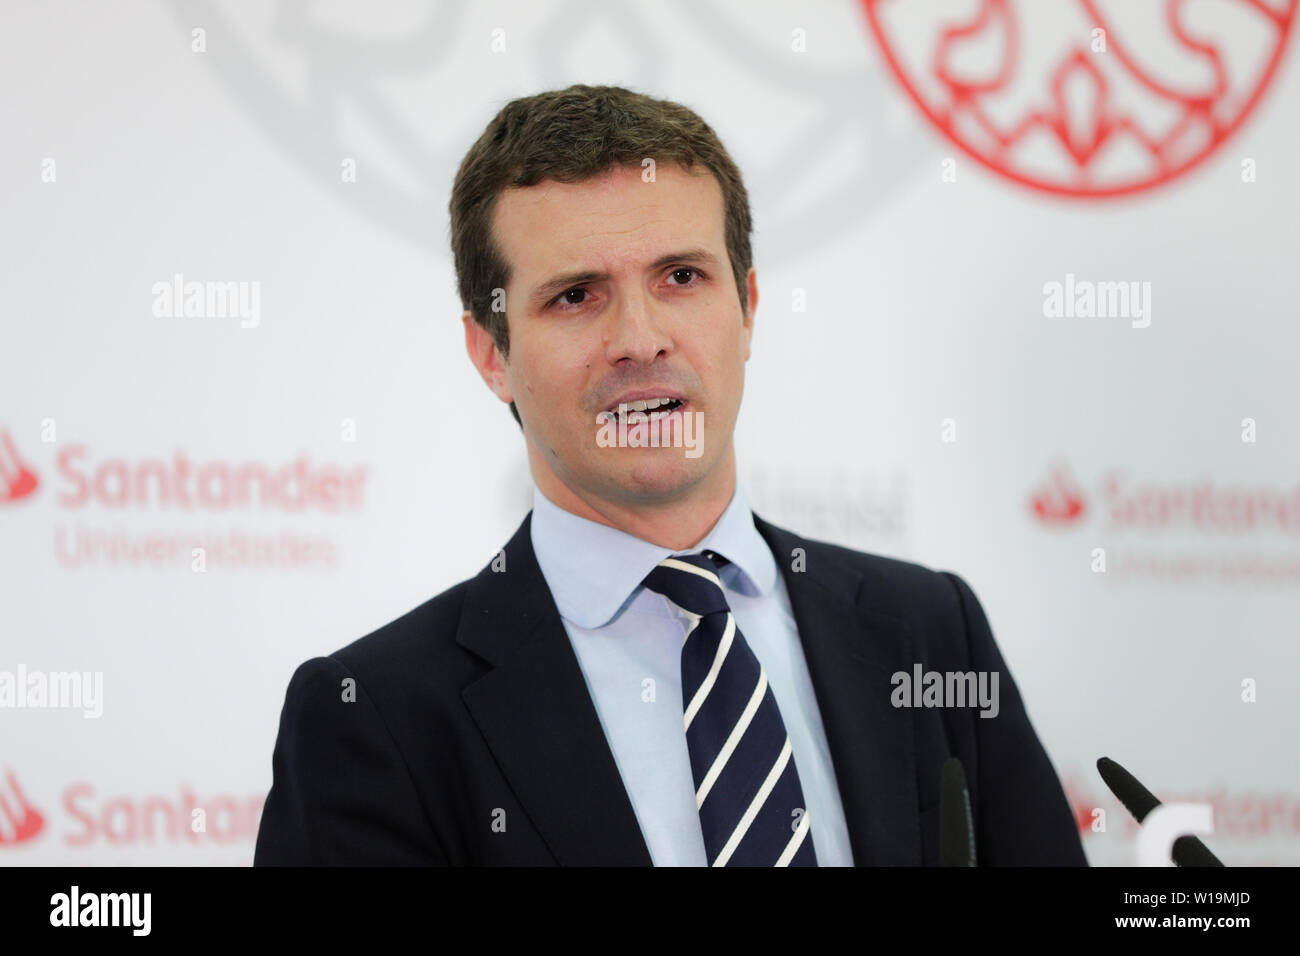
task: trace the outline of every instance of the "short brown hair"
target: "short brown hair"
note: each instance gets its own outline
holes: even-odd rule
[[[724,206],[726,246],[743,310],[747,305],[747,274],[753,262],[750,239],[752,225],[748,197],[740,172],[714,131],[693,110],[672,101],[655,99],[620,87],[577,85],[513,100],[500,110],[465,156],[456,175],[450,199],[451,243],[462,305],[491,336],[504,357],[509,355],[507,313],[493,310],[494,290],[506,287],[511,269],[492,238],[491,225],[496,199],[505,188],[533,186],[547,178],[570,184],[598,176],[617,166],[641,166],[644,159],[674,163],[689,170],[699,163],[709,170],[720,184]],[[518,411],[511,402],[511,412],[518,423]]]

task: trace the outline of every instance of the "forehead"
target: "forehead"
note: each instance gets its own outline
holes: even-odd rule
[[[498,198],[493,217],[493,237],[510,267],[512,283],[543,279],[553,273],[579,268],[610,270],[641,265],[676,248],[705,247],[725,262],[725,231],[721,187],[707,167],[698,166],[689,172],[681,166],[665,164],[657,168],[654,182],[644,182],[641,167],[617,167],[597,177],[572,184],[548,180],[529,187],[506,189]]]

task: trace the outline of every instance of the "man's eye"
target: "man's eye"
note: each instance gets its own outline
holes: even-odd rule
[[[560,294],[556,301],[563,304],[574,305],[582,304],[586,300],[587,290],[581,287],[575,287]]]
[[[563,292],[552,301],[551,305],[574,306],[584,304],[590,297],[589,291],[584,287],[574,287]],[[692,284],[692,280],[703,279],[705,274],[692,267],[680,267],[670,273],[673,279],[672,284],[680,286]]]

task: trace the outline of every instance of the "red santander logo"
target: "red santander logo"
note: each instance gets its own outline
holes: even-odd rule
[[[1060,460],[1052,466],[1049,480],[1039,487],[1031,499],[1031,505],[1034,513],[1041,522],[1051,525],[1065,525],[1074,522],[1084,515],[1085,503],[1081,492],[1072,477],[1068,464]]]
[[[37,489],[38,481],[36,474],[21,458],[9,432],[5,429],[0,429],[0,504],[14,502],[30,496]]]
[[[1181,176],[1216,152],[1254,111],[1275,76],[1295,20],[1299,0],[1222,0],[1212,3],[1117,0],[969,0],[955,16],[952,5],[923,0],[862,0],[868,22],[892,73],[931,124],[967,155],[1019,185],[1062,196],[1088,198],[1126,195],[1153,188]],[[1243,158],[1241,176],[1254,175],[1253,159]]]
[[[1203,475],[1189,479],[1140,480],[1121,467],[1104,471],[1091,494],[1084,494],[1064,459],[1057,459],[1049,468],[1049,476],[1031,490],[1028,500],[1030,512],[1039,523],[1051,527],[1076,526],[1093,510],[1113,529],[1150,532],[1183,531],[1227,535],[1279,532],[1300,535],[1300,481],[1290,484],[1222,482]]]
[[[167,456],[130,460],[115,457],[95,458],[86,444],[72,443],[60,446],[55,456],[55,472],[61,484],[56,501],[64,508],[76,510],[92,504],[111,509],[148,506],[185,512],[193,511],[214,512],[262,509],[296,513],[314,509],[331,514],[361,509],[369,473],[365,464],[345,465],[314,461],[304,453],[282,462],[209,460],[196,460],[180,449]],[[22,457],[8,430],[0,428],[0,504],[16,502],[31,496],[40,484],[35,471]]]
[[[105,507],[154,506],[185,511],[219,511],[258,508],[298,512],[313,508],[328,512],[358,509],[363,506],[367,469],[364,465],[345,467],[311,461],[305,454],[292,461],[268,465],[259,461],[230,462],[222,460],[196,461],[181,450],[166,458],[148,458],[135,461],[113,458],[94,461],[86,445],[72,444],[62,447],[57,456],[57,472],[66,485],[58,500],[66,508],[79,508],[94,502]]]
[[[0,847],[12,846],[32,840],[41,832],[45,824],[44,816],[28,801],[20,786],[15,773],[8,769],[0,785]]]
[[[255,841],[265,800],[264,795],[241,797],[221,792],[202,799],[183,784],[177,794],[119,795],[100,797],[92,784],[82,781],[65,786],[62,804],[70,827],[60,834],[65,846],[80,848],[94,845],[129,846],[165,844],[207,847]],[[11,768],[0,781],[0,851],[31,842],[49,831],[45,815],[35,808],[23,792]]]

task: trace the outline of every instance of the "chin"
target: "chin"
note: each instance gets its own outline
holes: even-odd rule
[[[685,459],[680,449],[641,449],[652,453],[642,460],[620,469],[617,474],[610,476],[610,480],[627,496],[666,500],[670,500],[688,491],[700,481],[705,472],[699,460]]]

